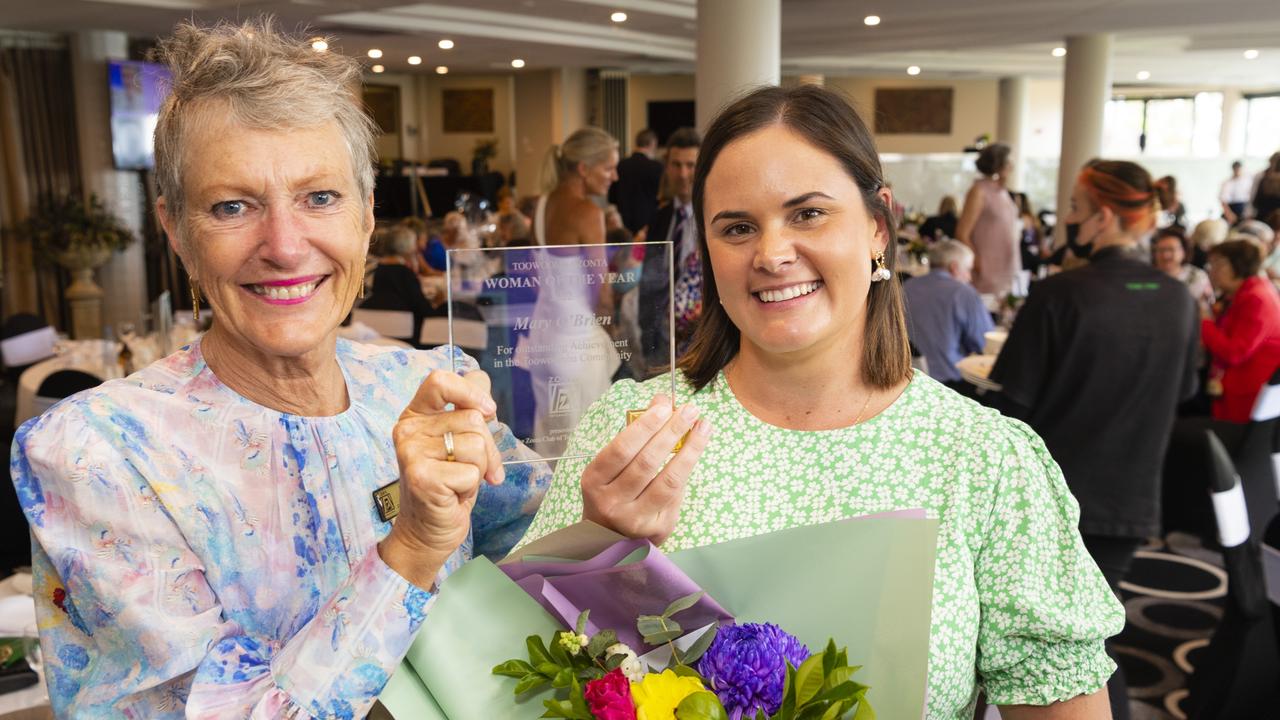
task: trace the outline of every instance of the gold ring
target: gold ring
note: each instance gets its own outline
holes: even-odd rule
[[[450,462],[455,462],[455,448],[453,435],[451,431],[446,431],[443,436],[443,440],[446,454],[446,460]]]

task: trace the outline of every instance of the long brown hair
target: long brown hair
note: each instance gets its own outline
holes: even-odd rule
[[[694,329],[689,350],[677,364],[689,381],[698,391],[710,383],[739,351],[741,334],[721,305],[711,264],[704,222],[703,205],[706,179],[719,154],[734,140],[779,123],[838,161],[858,187],[869,212],[883,223],[889,236],[884,259],[892,271],[896,253],[896,225],[892,211],[877,193],[885,185],[879,158],[870,132],[846,98],[830,90],[809,84],[792,88],[762,87],[732,103],[713,120],[701,144],[693,185],[693,204],[701,256],[703,309]],[[889,388],[911,376],[910,355],[901,289],[895,272],[890,280],[871,284],[867,301],[867,315],[862,357],[862,380],[876,388]]]

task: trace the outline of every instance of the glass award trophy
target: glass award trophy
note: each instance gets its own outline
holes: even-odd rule
[[[671,242],[449,250],[447,256],[447,289],[449,340],[477,361],[490,378],[499,421],[507,425],[518,439],[549,463],[582,454],[567,454],[568,441],[588,408],[617,381],[630,378],[639,383],[667,372],[674,366]],[[673,374],[652,392],[674,397],[675,382]],[[620,431],[630,418],[625,415],[609,419]],[[462,369],[455,358],[455,373]]]

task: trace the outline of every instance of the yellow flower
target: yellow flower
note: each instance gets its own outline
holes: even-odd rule
[[[687,696],[705,689],[697,678],[677,675],[669,669],[659,674],[649,673],[640,682],[631,684],[631,691],[637,714],[637,720],[675,720],[675,709]]]

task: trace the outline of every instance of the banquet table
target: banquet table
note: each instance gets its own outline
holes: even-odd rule
[[[10,626],[27,626],[35,622],[34,603],[32,599],[32,576],[28,573],[18,573],[0,581],[0,605],[4,606],[0,613],[0,628],[5,629],[0,635],[11,635]],[[42,670],[38,667],[39,682],[33,686],[0,695],[0,720],[44,720],[53,718]]]
[[[995,363],[997,355],[970,355],[957,362],[956,367],[960,372],[963,379],[982,391],[998,392],[1002,389],[1000,385],[988,379],[991,370]]]
[[[119,345],[113,342],[109,348],[103,340],[74,341],[57,356],[34,364],[21,374],[18,381],[14,422],[15,427],[47,410],[52,404],[49,399],[38,397],[38,390],[45,379],[55,372],[62,370],[79,370],[104,380],[122,376],[116,361]]]

